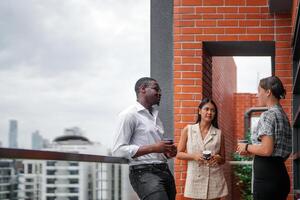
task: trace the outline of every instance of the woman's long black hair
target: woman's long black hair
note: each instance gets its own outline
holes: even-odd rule
[[[199,110],[198,110],[198,117],[196,121],[196,124],[200,122],[201,120],[201,115],[199,113],[200,108],[201,109],[202,109],[204,105],[208,103],[212,103],[214,105],[215,109],[215,115],[212,121],[212,125],[217,128],[218,128],[218,111],[217,107],[215,103],[212,99],[208,98],[203,98],[198,107]]]

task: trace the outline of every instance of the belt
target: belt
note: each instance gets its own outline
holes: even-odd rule
[[[129,169],[132,170],[140,170],[147,169],[156,168],[161,169],[163,170],[168,169],[168,165],[165,163],[159,163],[157,164],[144,164],[129,166]]]

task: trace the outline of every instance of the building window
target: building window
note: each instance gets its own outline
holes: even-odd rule
[[[77,170],[69,170],[70,175],[78,175],[79,173],[79,171]]]
[[[47,170],[47,175],[55,175],[55,171],[57,170]]]
[[[57,188],[53,187],[47,187],[47,193],[55,193],[55,189]]]
[[[27,192],[25,193],[26,197],[32,197],[33,195],[33,193],[31,192]]]
[[[28,174],[32,174],[32,164],[28,164],[28,172],[27,170]]]
[[[47,161],[47,166],[55,166],[56,162],[57,161]]]
[[[78,184],[79,182],[79,180],[77,179],[69,179],[69,183],[72,184]]]
[[[78,200],[80,199],[76,196],[72,197],[67,198],[70,200]]]
[[[25,189],[33,189],[33,185],[25,185]]]
[[[55,184],[55,180],[57,179],[49,178],[47,180],[47,184]]]
[[[31,183],[29,182],[33,182],[33,179],[29,178],[28,179],[27,177],[25,181]]]
[[[70,164],[68,165],[73,166],[78,166],[80,164],[77,162],[70,162]]]
[[[78,193],[79,192],[78,188],[76,188],[70,187],[69,190],[70,193]]]

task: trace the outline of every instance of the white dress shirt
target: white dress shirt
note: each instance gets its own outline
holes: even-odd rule
[[[166,163],[168,158],[162,153],[152,153],[141,156],[134,158],[133,157],[141,146],[147,145],[154,144],[162,140],[164,132],[163,126],[161,121],[158,117],[158,110],[153,106],[152,116],[149,111],[138,102],[136,104],[131,106],[119,114],[115,135],[112,152],[114,156],[124,157],[130,160],[129,165],[149,164],[158,163]]]

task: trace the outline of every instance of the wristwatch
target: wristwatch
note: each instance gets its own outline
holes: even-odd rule
[[[248,148],[249,144],[246,144],[245,149],[246,152],[248,152]]]

